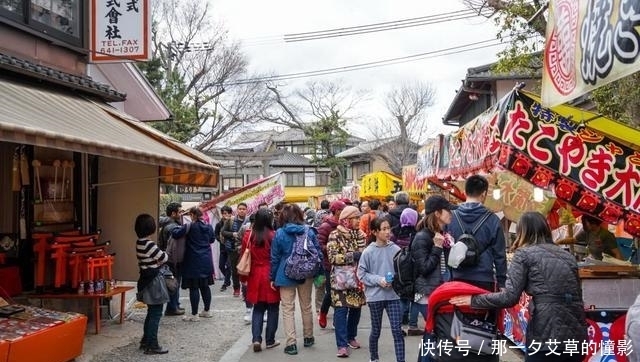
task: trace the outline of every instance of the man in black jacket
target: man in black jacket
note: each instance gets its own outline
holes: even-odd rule
[[[181,213],[182,209],[182,204],[175,202],[167,204],[166,211],[166,217],[161,218],[161,227],[158,239],[159,239],[158,245],[162,250],[166,250],[167,244],[173,229],[180,226]],[[184,308],[180,308],[179,299],[179,288],[175,293],[170,293],[170,299],[166,307],[165,316],[177,316],[185,314]],[[181,280],[181,267],[180,263],[172,264],[170,262],[169,266],[179,286]]]

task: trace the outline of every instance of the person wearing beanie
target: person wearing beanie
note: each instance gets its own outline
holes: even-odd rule
[[[327,248],[328,257],[331,265],[330,281],[331,285],[331,299],[334,310],[334,321],[337,350],[337,357],[344,358],[349,356],[349,348],[356,349],[361,348],[360,344],[356,339],[361,312],[361,306],[365,304],[365,295],[356,275],[357,267],[360,256],[366,244],[366,236],[359,228],[360,211],[355,206],[345,206],[338,219],[339,225],[330,233]]]
[[[318,323],[321,328],[325,328],[327,325],[327,316],[331,303],[331,292],[329,280],[330,278],[331,265],[329,262],[327,251],[327,246],[330,233],[338,227],[340,213],[346,206],[342,201],[337,200],[330,203],[328,207],[328,215],[324,218],[322,223],[317,229],[318,235],[317,235],[319,244],[323,254],[323,267],[325,275],[324,295],[323,297],[318,316]],[[318,293],[318,289],[316,289],[316,293]]]

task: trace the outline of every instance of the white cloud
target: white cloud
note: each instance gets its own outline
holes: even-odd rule
[[[460,1],[388,0],[325,0],[321,1],[289,0],[260,1],[256,0],[213,0],[213,12],[215,19],[223,23],[232,38],[243,41],[246,46],[241,49],[248,55],[251,70],[262,73],[285,74],[317,70],[370,62],[457,47],[463,45],[495,38],[497,30],[491,21],[480,17],[389,31],[319,40],[291,43],[284,43],[282,36],[287,34],[363,25],[439,14],[466,9]],[[437,103],[428,111],[428,121],[437,132],[450,132],[452,128],[443,126],[441,119],[465,76],[467,69],[496,61],[497,46],[450,55],[319,77],[309,78],[313,80],[339,80],[355,89],[369,89],[380,95],[359,111],[364,119],[376,119],[383,112],[381,95],[392,86],[414,80],[429,82],[436,88]],[[310,79],[299,79],[286,82],[287,87],[298,87]]]

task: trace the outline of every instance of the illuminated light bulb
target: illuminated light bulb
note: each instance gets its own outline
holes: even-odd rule
[[[537,202],[542,202],[544,199],[544,194],[543,189],[539,188],[540,187],[535,187],[533,191],[533,200]]]
[[[444,186],[442,187],[446,187],[444,188],[448,187],[447,181],[446,183],[445,181],[442,185]]]
[[[493,192],[493,197],[495,200],[499,200],[501,197],[501,190],[499,189],[494,189]]]

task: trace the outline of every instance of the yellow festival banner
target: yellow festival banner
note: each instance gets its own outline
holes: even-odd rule
[[[380,198],[394,195],[397,191],[402,191],[402,179],[390,173],[382,171],[376,172],[364,175],[360,184],[359,194],[360,198]]]
[[[640,12],[640,0],[551,0],[547,25],[542,82],[542,106],[551,107],[574,99],[596,88],[636,72],[640,67],[640,62],[636,61],[640,52],[640,36],[637,29]]]

